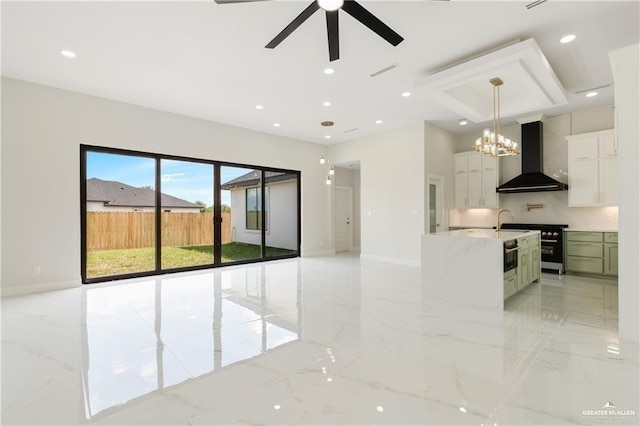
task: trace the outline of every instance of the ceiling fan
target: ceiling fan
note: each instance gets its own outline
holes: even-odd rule
[[[340,58],[339,45],[339,35],[338,12],[342,9],[395,47],[405,39],[362,6],[357,1],[351,0],[314,0],[310,5],[277,35],[264,47],[272,49],[276,47],[312,15],[319,9],[325,10],[326,16],[330,62]],[[219,4],[242,3],[269,0],[213,0]]]

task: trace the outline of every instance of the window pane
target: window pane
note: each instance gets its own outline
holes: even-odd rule
[[[266,244],[266,252],[267,256],[277,256],[297,253],[298,247],[298,207],[297,174],[288,173],[272,172],[268,171],[265,174],[265,191],[268,196],[265,205],[267,223]]]
[[[226,263],[251,259],[261,258],[261,249],[262,243],[260,226],[261,222],[260,201],[260,181],[261,171],[237,167],[221,166],[221,172],[222,234],[222,263]]]
[[[209,164],[183,161],[167,160],[162,159],[161,164],[162,248],[162,268],[167,269],[199,265],[214,264],[213,248],[214,227],[213,222],[213,166]]]
[[[246,228],[252,230],[257,230],[261,229],[261,220],[259,220],[259,214],[261,205],[261,201],[259,196],[259,192],[257,188],[246,188]]]
[[[155,169],[155,159],[137,156],[108,154],[99,152],[87,152],[86,210],[87,214],[86,229],[87,253],[86,278],[92,278],[150,271],[155,269]]]

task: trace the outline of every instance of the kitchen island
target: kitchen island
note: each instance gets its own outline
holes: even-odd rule
[[[422,239],[422,280],[424,293],[427,297],[432,296],[451,302],[493,309],[502,309],[504,300],[540,277],[540,231],[498,231],[491,229],[465,229],[432,234],[423,234]],[[517,253],[517,268],[504,272],[505,246],[506,241],[517,241],[519,249]]]

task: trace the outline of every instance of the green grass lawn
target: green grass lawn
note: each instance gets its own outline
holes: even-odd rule
[[[150,271],[155,270],[155,248],[136,249],[106,250],[89,252],[87,256],[87,277],[91,278],[137,272]],[[168,269],[189,266],[213,264],[213,246],[209,245],[202,246],[176,247],[162,247],[162,269]],[[241,260],[260,258],[260,246],[241,243],[230,243],[222,245],[222,262],[226,263]],[[274,256],[293,253],[291,250],[267,247],[267,256]]]

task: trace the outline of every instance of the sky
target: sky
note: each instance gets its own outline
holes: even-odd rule
[[[213,165],[207,164],[169,160],[161,160],[161,189],[163,193],[192,202],[201,201],[208,206],[213,206]],[[87,152],[87,179],[94,178],[124,183],[131,186],[138,187],[149,186],[155,188],[155,159],[151,158],[93,152]],[[221,171],[221,179],[223,183],[249,172],[251,169],[222,166]],[[224,190],[222,194],[222,203],[230,206],[230,191]]]

